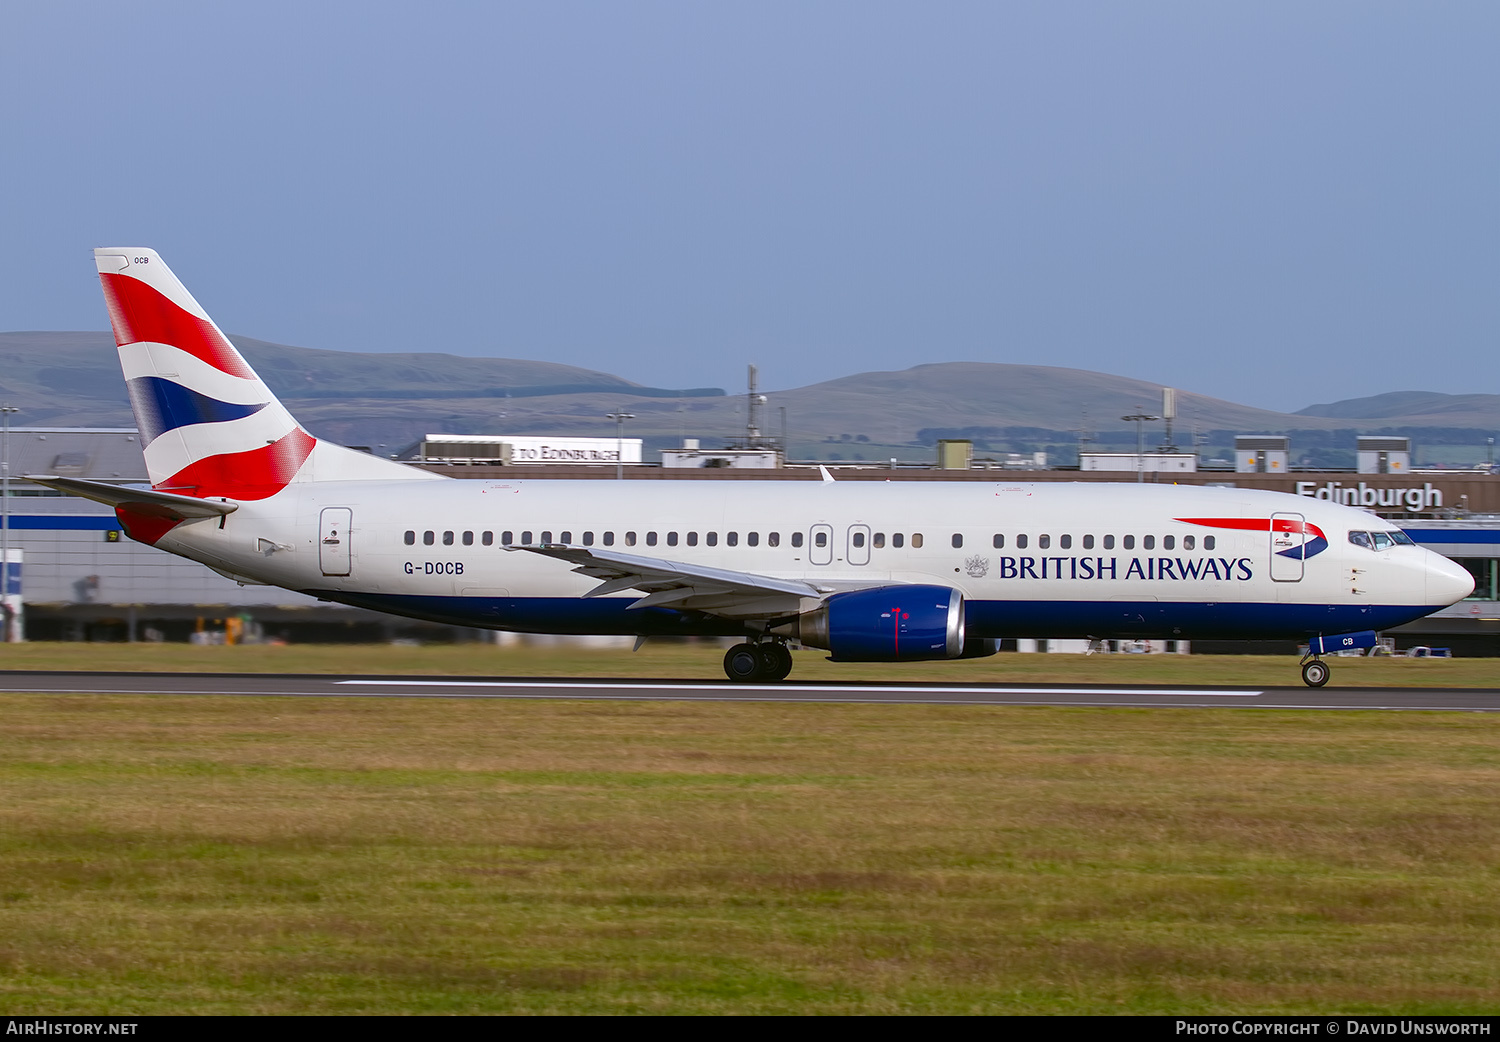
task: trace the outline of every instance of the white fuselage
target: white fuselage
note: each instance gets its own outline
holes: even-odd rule
[[[1390,531],[1394,526],[1363,511],[1285,494],[1234,489],[1131,484],[901,481],[517,480],[321,481],[293,484],[268,499],[244,502],[227,518],[184,521],[155,543],[239,578],[414,617],[499,629],[584,633],[747,633],[744,619],[631,607],[640,592],[584,599],[600,580],[575,573],[568,562],[513,549],[522,544],[566,544],[810,583],[827,592],[905,583],[949,586],[964,595],[970,636],[1295,637],[1385,628],[1417,618],[1466,596],[1473,582],[1463,569],[1426,549],[1404,544],[1376,550],[1351,542],[1349,532]]]

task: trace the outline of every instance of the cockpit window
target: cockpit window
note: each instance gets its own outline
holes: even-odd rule
[[[1367,549],[1374,549],[1368,532],[1361,531],[1350,531],[1348,535],[1348,539],[1351,544],[1363,547]]]
[[[1398,529],[1390,532],[1389,534],[1393,542],[1399,545],[1415,545],[1411,538],[1403,531]]]
[[[1374,548],[1378,551],[1387,549],[1393,545],[1393,541],[1388,533],[1379,531],[1370,533],[1374,544]]]

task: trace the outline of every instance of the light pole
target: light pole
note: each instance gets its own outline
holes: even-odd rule
[[[19,408],[6,404],[0,405],[0,414],[3,418],[3,432],[0,436],[0,643],[10,643],[13,634],[12,613],[10,602],[9,511],[9,431],[11,414],[19,412]]]
[[[1143,422],[1159,420],[1159,417],[1142,413],[1121,416],[1121,420],[1128,422],[1132,421],[1137,423],[1138,430],[1137,479],[1138,483],[1144,482],[1144,463]]]
[[[617,421],[617,480],[623,479],[623,425],[626,420],[635,418],[634,414],[622,411],[614,413],[607,414],[607,418]]]

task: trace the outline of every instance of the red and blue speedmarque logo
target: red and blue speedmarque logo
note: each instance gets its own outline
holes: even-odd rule
[[[1315,556],[1327,549],[1329,543],[1321,529],[1308,521],[1287,517],[1269,518],[1176,518],[1180,522],[1207,527],[1244,531],[1258,531],[1270,533],[1273,538],[1273,546],[1280,542],[1276,536],[1290,537],[1301,534],[1304,538],[1300,545],[1290,545],[1285,549],[1274,551],[1278,556],[1304,560]],[[1293,543],[1294,539],[1286,538],[1286,542]]]

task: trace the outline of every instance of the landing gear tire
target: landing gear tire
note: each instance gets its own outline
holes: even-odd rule
[[[1314,659],[1302,664],[1302,678],[1307,686],[1315,688],[1324,686],[1328,681],[1330,674],[1329,666],[1321,660]]]
[[[792,654],[783,643],[763,643],[756,646],[762,662],[761,678],[768,681],[780,681],[785,679],[792,670],[793,663]]]
[[[757,646],[745,642],[732,647],[726,652],[723,662],[723,668],[729,680],[739,683],[753,682],[762,678],[763,660]]]

